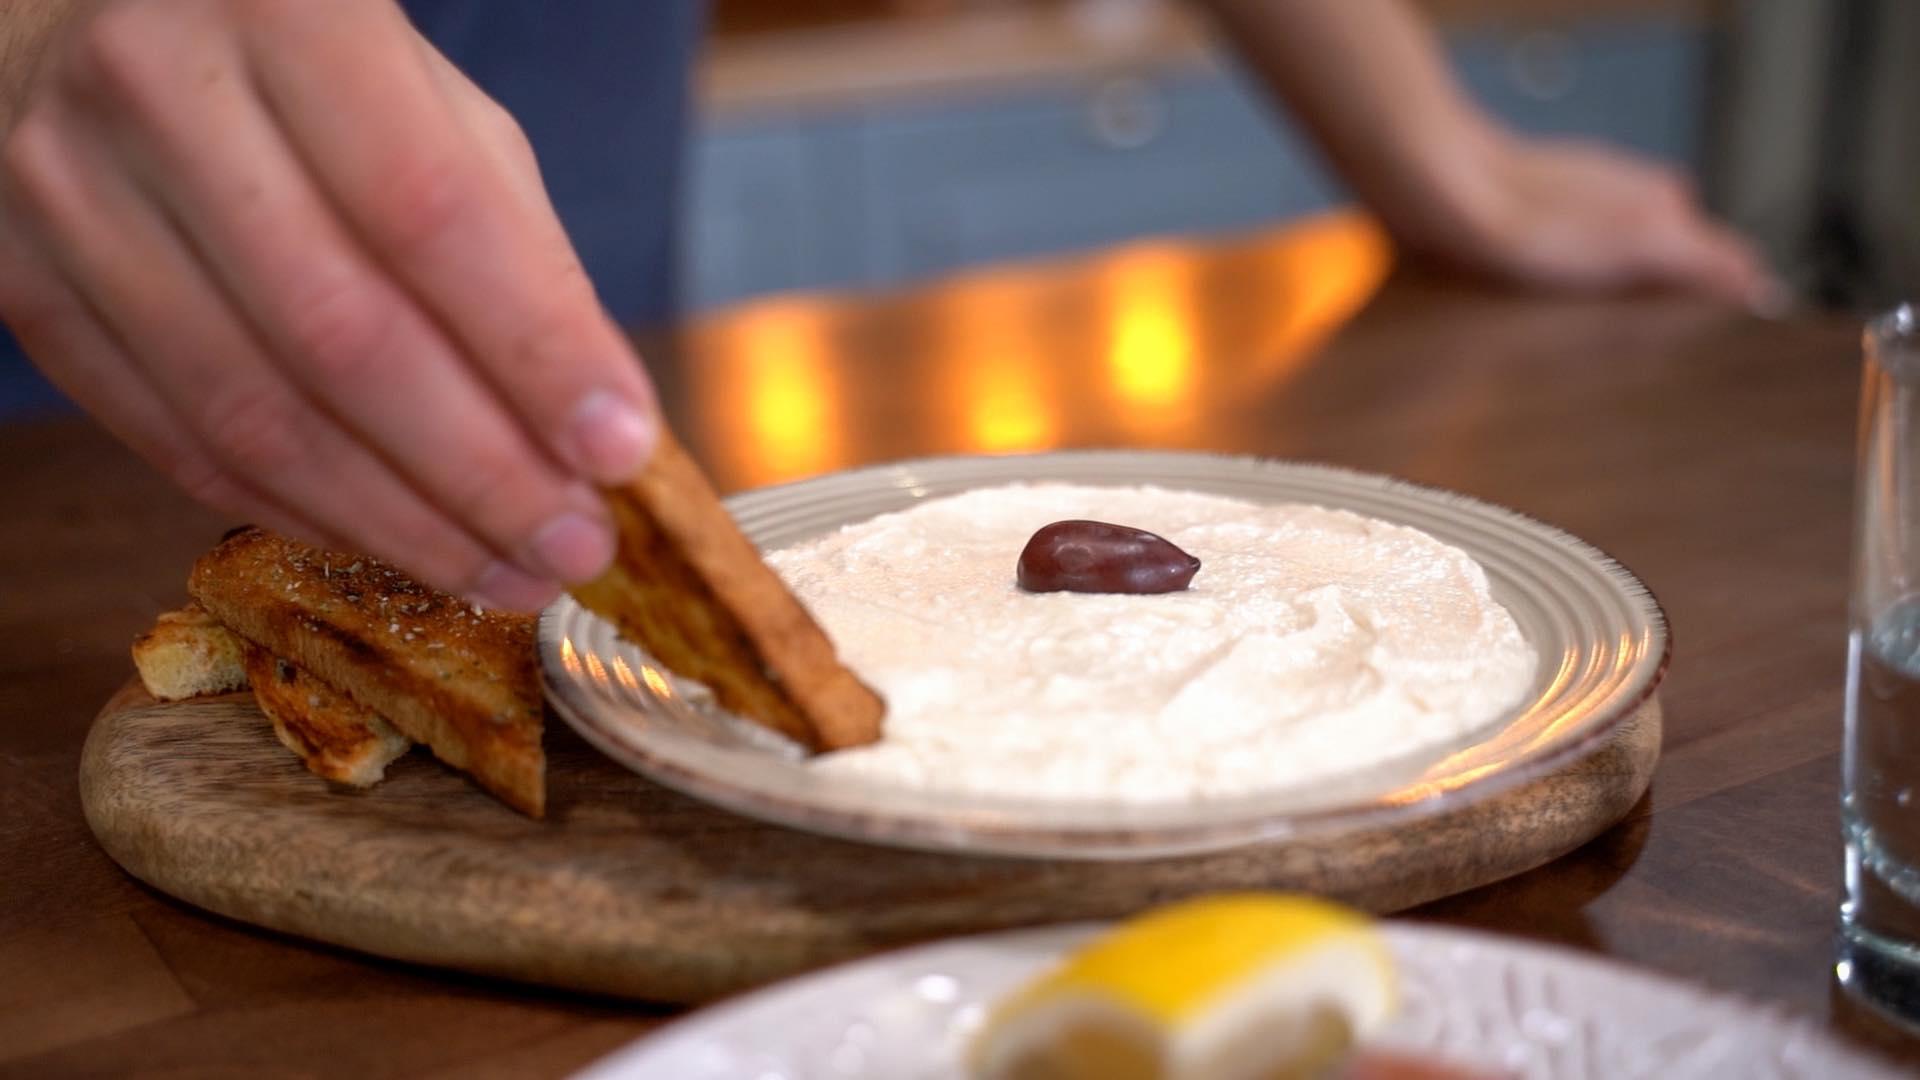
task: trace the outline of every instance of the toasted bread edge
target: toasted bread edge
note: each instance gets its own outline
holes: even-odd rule
[[[207,610],[237,634],[270,653],[288,661],[384,719],[400,734],[427,747],[443,762],[466,773],[508,805],[535,818],[543,817],[545,805],[545,757],[541,742],[542,716],[529,725],[507,723],[481,711],[459,686],[428,678],[397,661],[360,632],[260,579],[261,562],[278,558],[293,543],[256,528],[234,533],[195,563],[189,578],[189,592]],[[530,707],[542,709],[536,688]],[[354,612],[356,617],[373,616],[372,612]]]
[[[413,745],[379,716],[289,661],[277,657],[250,643],[246,651],[247,672],[259,708],[270,722],[279,741],[299,757],[310,771],[328,780],[356,787],[368,787],[382,780],[386,767]]]
[[[198,604],[189,604],[180,609],[160,614],[151,628],[139,635],[131,645],[131,656],[143,686],[156,700],[173,701],[246,689],[248,684],[243,643]]]
[[[816,751],[860,746],[878,740],[885,707],[881,697],[841,663],[829,638],[739,529],[693,461],[670,435],[664,434],[648,466],[632,484],[605,492],[621,538],[614,568],[600,578],[572,592],[585,607],[613,623],[675,673],[707,684],[723,707],[781,733]]]

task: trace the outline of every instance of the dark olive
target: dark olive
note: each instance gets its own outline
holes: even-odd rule
[[[1185,590],[1202,564],[1199,560],[1158,535],[1135,528],[1088,520],[1070,520],[1051,523],[1035,532],[1021,553],[1017,568],[1017,583],[1028,592],[1068,591],[1086,593],[1153,594]]]

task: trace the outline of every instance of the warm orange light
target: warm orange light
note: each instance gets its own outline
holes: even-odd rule
[[[615,656],[612,666],[615,679],[620,685],[630,691],[637,691],[638,683],[631,668],[623,658]]]
[[[1107,361],[1113,388],[1124,403],[1139,411],[1132,414],[1152,418],[1187,404],[1193,394],[1197,358],[1194,338],[1191,281],[1194,260],[1166,247],[1147,247],[1116,254],[1109,281],[1112,310]]]
[[[1511,729],[1500,732],[1486,743],[1459,751],[1429,768],[1426,775],[1437,779],[1416,781],[1382,797],[1382,801],[1397,805],[1413,803],[1463,787],[1501,769],[1511,767],[1512,757],[1558,738],[1561,730],[1575,719],[1591,713],[1576,700],[1565,704],[1560,714],[1542,725],[1517,733]],[[1570,647],[1563,650],[1553,676],[1539,697],[1550,700],[1558,697],[1576,676],[1577,651]],[[1630,635],[1623,635],[1621,655],[1614,660],[1617,671],[1633,648]],[[1469,767],[1470,762],[1490,756],[1494,759],[1484,764]]]
[[[664,698],[670,698],[674,696],[674,692],[670,684],[661,672],[649,665],[643,665],[641,669],[641,675],[648,687],[658,696]]]
[[[1029,365],[1017,358],[985,360],[974,365],[968,377],[967,420],[970,440],[974,448],[989,452],[1002,452],[1041,449],[1053,444],[1057,436],[1053,415]]]
[[[993,452],[1045,449],[1113,425],[1137,438],[1162,441],[1194,426],[1219,396],[1270,390],[1304,368],[1326,338],[1356,313],[1383,282],[1392,261],[1384,231],[1359,212],[1336,212],[1300,222],[1251,240],[1199,246],[1190,241],[1151,241],[1107,251],[1081,263],[1004,266],[958,276],[902,301],[899,346],[915,350],[902,400],[887,402],[889,412],[928,436],[924,449]],[[700,325],[689,380],[708,452],[731,485],[753,486],[831,470],[864,451],[863,434],[847,430],[849,411],[865,411],[837,354],[834,328],[846,320],[846,308],[818,297],[795,296],[750,302]],[[1056,335],[1061,324],[1087,327],[1091,340],[1065,342]],[[1214,279],[1224,266],[1233,278]]]
[[[1269,249],[1277,315],[1269,338],[1261,343],[1265,360],[1264,374],[1270,379],[1292,372],[1334,332],[1352,318],[1383,284],[1393,264],[1393,248],[1383,229],[1373,219],[1357,211],[1338,211],[1304,220],[1283,230]]]
[[[936,311],[931,343],[939,358],[933,399],[944,413],[956,409],[965,449],[987,452],[1006,452],[1045,449],[1059,441],[1059,404],[1051,396],[1052,368],[1059,358],[1046,355],[1033,335],[1035,290],[1027,275],[1016,269],[953,280]]]
[[[725,443],[739,456],[738,471],[749,483],[769,483],[817,473],[840,463],[841,445],[833,371],[822,329],[820,306],[803,301],[773,300],[738,308],[726,321],[726,333],[700,362],[714,366],[701,377],[720,392],[713,394],[716,426],[732,435]]]

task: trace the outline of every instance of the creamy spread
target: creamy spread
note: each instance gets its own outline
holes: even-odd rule
[[[1044,484],[981,489],[879,517],[768,557],[833,638],[843,659],[887,699],[888,711],[880,743],[816,759],[820,771],[892,786],[1017,797],[1151,801],[1204,799],[1292,785],[1451,744],[1492,722],[1523,698],[1537,661],[1510,614],[1492,598],[1484,571],[1467,554],[1415,529],[1311,505],[1265,505],[1188,491]],[[1068,517],[1115,522],[1156,532],[1203,562],[1188,590],[1158,595],[1027,593],[1014,584],[1015,559],[1035,529]]]

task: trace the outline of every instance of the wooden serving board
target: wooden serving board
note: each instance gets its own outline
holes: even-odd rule
[[[1580,845],[1622,817],[1648,787],[1659,750],[1662,713],[1654,700],[1585,757],[1518,790],[1396,829],[1144,862],[1075,862],[966,857],[898,851],[809,835],[741,818],[661,788],[610,763],[560,724],[549,725],[549,818],[541,823],[519,816],[419,751],[393,764],[384,783],[366,792],[329,787],[280,746],[248,694],[157,704],[135,682],[110,700],[90,731],[79,778],[88,822],[107,852],[134,876],[187,902],[240,920],[374,954],[555,986],[666,1002],[699,1002],[825,964],[915,941],[1012,926],[1119,916],[1184,895],[1246,888],[1309,889],[1385,913],[1532,869]]]

